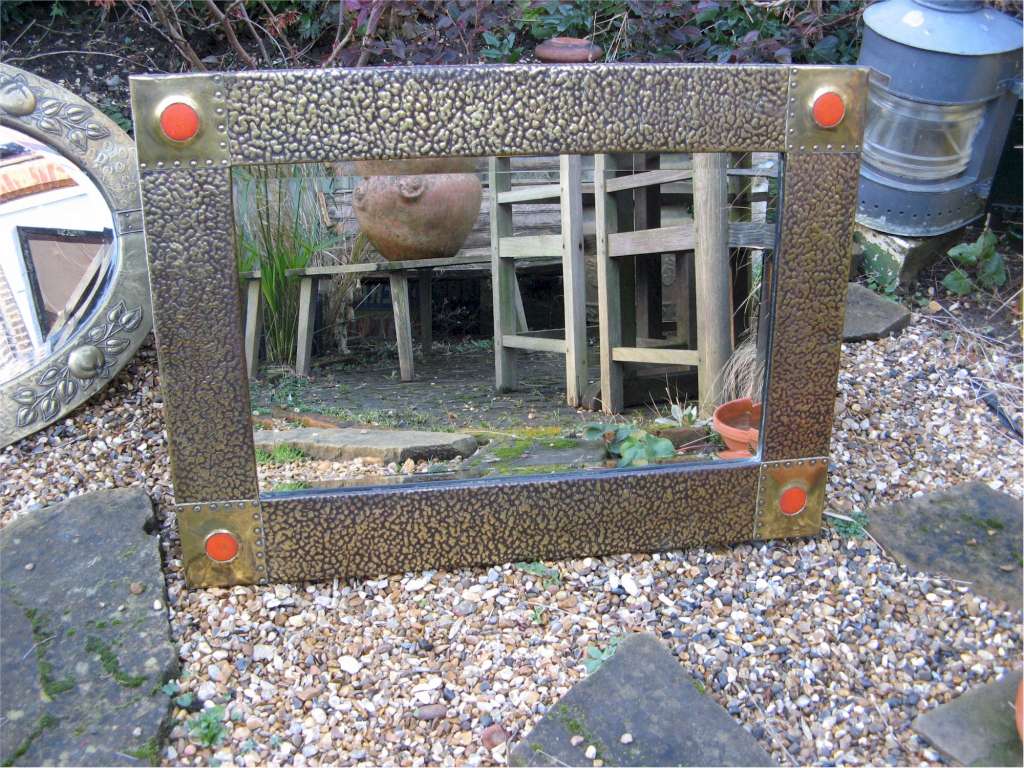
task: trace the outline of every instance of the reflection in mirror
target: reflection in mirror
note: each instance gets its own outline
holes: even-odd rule
[[[0,382],[7,381],[66,347],[76,331],[87,319],[111,274],[116,253],[111,212],[102,194],[80,168],[36,139],[5,126],[0,126],[0,313]]]
[[[759,449],[760,406],[770,315],[768,300],[781,165],[778,154],[695,155],[649,154],[422,160],[244,168],[233,171],[239,267],[248,304],[245,321],[258,467],[262,492],[629,469],[662,464],[749,460]]]

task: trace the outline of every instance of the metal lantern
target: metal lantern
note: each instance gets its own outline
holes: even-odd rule
[[[1021,22],[984,6],[980,0],[889,0],[870,6],[864,13],[865,28],[859,64],[870,67],[867,119],[863,142],[858,221],[876,230],[899,235],[922,236],[944,234],[982,215],[1020,92],[1022,29]]]

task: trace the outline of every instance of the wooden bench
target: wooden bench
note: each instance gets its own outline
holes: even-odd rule
[[[433,270],[440,269],[490,264],[490,257],[486,254],[457,256],[445,258],[322,266],[288,270],[286,275],[300,278],[300,297],[295,370],[297,374],[306,376],[310,374],[312,345],[318,283],[322,279],[341,274],[353,274],[386,276],[389,281],[396,333],[401,381],[411,381],[415,378],[412,341],[412,327],[408,285],[410,276],[420,281],[419,300],[420,340],[424,354],[429,354],[432,347],[432,326],[431,283]]]

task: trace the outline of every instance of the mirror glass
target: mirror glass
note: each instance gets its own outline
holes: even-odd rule
[[[740,461],[757,455],[770,316],[769,285],[779,200],[781,157],[773,152],[704,156],[697,162],[688,154],[653,153],[602,156],[435,159],[249,167],[233,171],[237,250],[244,296],[260,295],[260,314],[250,304],[242,321],[247,326],[253,418],[261,492],[601,471],[685,462]],[[615,353],[601,369],[600,325],[605,324]],[[598,234],[606,236],[606,257],[599,255]],[[607,291],[599,290],[601,269],[608,274]],[[602,390],[613,393],[608,414]],[[702,338],[711,352],[697,351]]]
[[[103,292],[115,268],[116,253],[112,214],[101,192],[78,166],[34,137],[0,125],[0,382],[9,380],[62,350],[73,338],[76,330],[89,319],[91,309]]]

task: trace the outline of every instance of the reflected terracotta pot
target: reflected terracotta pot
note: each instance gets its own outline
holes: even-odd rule
[[[750,455],[757,450],[759,439],[759,427],[761,420],[761,403],[754,403],[749,397],[727,402],[717,407],[713,415],[713,428],[722,438],[730,450],[728,458],[737,458],[736,452],[744,452]]]
[[[477,220],[481,206],[482,189],[479,178],[473,173],[440,172],[451,167],[472,168],[475,161],[441,159],[386,162],[368,161],[357,164],[357,170],[368,174],[356,187],[353,193],[353,205],[360,227],[383,257],[393,261],[451,257],[459,251]],[[372,175],[382,170],[392,173],[410,173],[415,175]]]
[[[1024,679],[1023,677],[1018,687],[1015,704],[1015,719],[1019,737],[1024,741]]]

